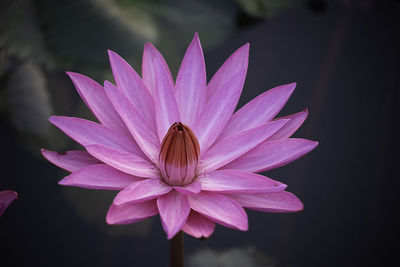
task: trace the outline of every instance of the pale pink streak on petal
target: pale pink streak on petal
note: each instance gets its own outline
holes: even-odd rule
[[[2,190],[4,191],[0,191],[0,216],[3,214],[8,207],[14,200],[18,198],[18,194],[14,191],[8,190]]]
[[[142,64],[142,78],[144,83],[147,87],[152,95],[154,96],[155,89],[156,83],[156,76],[155,72],[154,59],[157,58],[159,59],[164,67],[165,70],[168,74],[171,83],[174,84],[173,79],[168,66],[164,58],[160,52],[150,43],[146,43],[144,46],[144,50]]]
[[[98,145],[89,145],[85,147],[89,153],[94,157],[107,164],[121,171],[135,176],[149,178],[154,178],[159,177],[159,171],[150,163],[146,160],[131,153],[125,151],[110,147]]]
[[[61,153],[47,150],[45,149],[41,149],[42,156],[55,165],[61,168],[70,172],[73,172],[89,165],[98,164],[102,162],[95,158],[85,151],[66,151],[65,153]]]
[[[157,178],[147,179],[133,183],[117,194],[113,202],[114,204],[119,205],[126,203],[136,203],[143,202],[149,200],[154,199],[167,193],[171,191],[172,187],[164,183],[161,179]]]
[[[262,125],[271,120],[276,116],[286,103],[295,88],[296,84],[292,83],[287,85],[279,86],[265,92],[248,103],[232,115],[226,126],[217,140],[222,140],[228,137]]]
[[[157,203],[156,205],[156,200],[150,200],[150,201],[139,203],[132,204],[128,203],[129,204],[118,205],[112,204],[107,212],[106,221],[108,224],[115,225],[129,224],[137,222],[153,216],[158,214]]]
[[[234,74],[244,69],[244,75],[246,75],[248,65],[249,45],[248,43],[238,49],[229,57],[212,78],[207,87],[207,102],[219,91],[232,79]]]
[[[261,143],[278,130],[288,121],[282,120],[274,122],[270,122],[258,127],[239,134],[239,135],[230,137],[217,143],[208,150],[202,159],[201,165],[199,166],[200,170],[215,170],[225,165],[241,156],[255,147]]]
[[[217,91],[211,99],[207,102],[192,129],[199,141],[201,154],[203,153],[213,144],[225,126],[233,112],[237,104],[243,87],[245,76],[245,71],[243,69],[238,72]]]
[[[105,93],[103,87],[93,80],[81,74],[71,72],[67,72],[67,73],[73,82],[78,92],[88,107],[100,122],[105,126],[129,137],[131,137],[128,130],[118,114],[115,110],[113,106]]]
[[[262,172],[283,166],[299,158],[314,149],[318,144],[318,142],[304,139],[290,138],[288,139],[284,139],[271,141],[267,141],[259,145],[247,153],[237,159],[222,167],[222,169],[237,170],[242,170],[252,172]]]
[[[244,231],[248,230],[248,221],[246,213],[240,204],[236,201],[222,194],[215,193],[203,191],[201,193],[195,196],[188,196],[189,203],[191,208],[211,220],[228,227]]]
[[[192,41],[185,54],[177,76],[175,88],[177,102],[179,109],[181,122],[182,122],[192,128],[198,115],[202,110],[206,100],[207,91],[206,90],[206,73],[204,57],[198,34],[196,33]]]
[[[195,195],[201,192],[202,188],[201,183],[195,181],[185,186],[175,186],[173,187],[174,189],[182,194],[187,195]]]
[[[215,223],[196,212],[192,210],[190,213],[188,218],[185,224],[182,228],[182,229],[185,233],[190,235],[196,238],[203,238],[201,237],[208,238],[214,232],[215,228]]]
[[[274,120],[289,119],[289,122],[287,123],[280,129],[270,137],[268,139],[269,141],[281,139],[285,139],[291,137],[303,123],[307,117],[308,115],[308,109],[305,109],[305,110],[294,114],[283,117],[281,117]]]
[[[180,121],[180,117],[177,104],[174,90],[173,85],[169,79],[168,74],[163,65],[161,61],[157,58],[155,58],[154,62],[155,68],[156,78],[156,88],[154,98],[156,114],[156,120],[157,130],[160,142],[161,143],[165,135],[172,124]]]
[[[157,134],[150,129],[147,124],[140,115],[136,109],[129,101],[123,93],[115,86],[106,80],[104,84],[107,95],[117,111],[120,115],[123,120],[134,138],[141,149],[152,162],[158,162],[158,155],[160,148],[160,144],[157,139]]]
[[[117,85],[127,97],[133,105],[135,109],[139,111],[144,121],[148,123],[149,127],[155,131],[155,112],[153,99],[148,89],[143,82],[140,77],[130,65],[123,59],[119,55],[112,51],[108,50],[111,65],[113,74]]]
[[[84,188],[92,189],[111,190],[121,190],[127,187],[131,183],[143,180],[143,179],[120,171],[105,164],[98,164],[94,165],[87,166],[63,178],[59,183],[60,185],[73,186]]]
[[[249,172],[240,171],[236,170],[218,170],[216,171],[207,172],[203,177],[196,178],[198,179],[196,180],[202,184],[202,190],[223,193],[267,193],[281,191],[288,187],[284,184],[261,175],[256,174]]]
[[[127,151],[141,157],[145,157],[142,151],[137,144],[127,137],[104,126],[94,122],[83,119],[71,117],[61,116],[53,116],[48,120],[70,137],[83,146],[98,144],[112,147]]]
[[[269,212],[280,212],[278,213],[287,212],[294,212],[299,211],[303,209],[303,203],[293,194],[289,192],[285,191],[280,192],[260,194],[230,194],[229,196],[231,197],[241,204],[243,207],[260,211]]]
[[[170,239],[180,230],[185,223],[188,216],[190,212],[190,207],[188,202],[187,197],[175,191],[172,191],[162,196],[157,199],[157,204],[162,224],[164,230],[167,234],[167,238]]]

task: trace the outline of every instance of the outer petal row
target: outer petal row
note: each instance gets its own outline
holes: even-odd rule
[[[0,216],[2,215],[7,208],[14,200],[18,198],[18,194],[16,192],[9,190],[3,190],[5,191],[0,191]]]
[[[49,161],[55,165],[70,172],[74,172],[84,167],[95,164],[99,164],[102,162],[92,156],[86,151],[66,151],[65,153],[61,153],[47,150],[42,148],[41,150],[42,155]]]

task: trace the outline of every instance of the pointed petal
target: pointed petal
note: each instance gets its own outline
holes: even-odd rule
[[[202,190],[201,183],[200,183],[196,181],[184,186],[174,186],[174,189],[182,194],[187,195],[194,195],[198,194]]]
[[[155,65],[156,81],[156,88],[154,98],[156,114],[156,120],[157,130],[160,142],[161,143],[168,130],[173,123],[180,121],[180,117],[173,87],[173,85],[161,61],[157,58],[155,58],[154,65]]]
[[[149,128],[147,124],[143,119],[135,108],[118,88],[109,82],[107,80],[104,84],[106,92],[109,98],[117,111],[118,112],[142,151],[145,153],[148,158],[154,162],[158,162],[158,154],[160,149],[160,145],[158,141],[156,132]]]
[[[124,150],[139,156],[144,157],[143,153],[136,143],[124,136],[114,131],[99,124],[86,120],[78,118],[62,116],[53,116],[48,120],[70,137],[83,146],[98,144],[112,147]]]
[[[143,120],[147,122],[151,128],[155,129],[155,115],[154,104],[153,99],[149,91],[142,81],[140,77],[130,65],[116,53],[109,50],[109,57],[112,69],[113,74],[117,85],[126,96],[135,108],[135,109],[139,111]]]
[[[113,202],[114,204],[119,205],[126,203],[136,203],[143,202],[149,200],[154,199],[171,191],[172,187],[164,183],[161,179],[157,178],[147,179],[133,183],[117,194]]]
[[[192,210],[189,215],[188,219],[187,219],[185,224],[182,228],[183,231],[188,234],[196,238],[203,238],[201,237],[207,238],[211,236],[215,229],[215,223],[196,212]]]
[[[259,145],[247,153],[226,165],[222,167],[222,169],[237,170],[242,170],[252,172],[262,172],[283,166],[295,160],[313,150],[318,144],[318,142],[304,139],[290,138],[291,139],[286,139],[270,141],[265,142]]]
[[[295,82],[291,84],[276,87],[260,95],[248,103],[234,114],[232,116],[218,139],[218,140],[222,140],[228,137],[262,125],[273,119],[283,107],[294,90],[296,85]]]
[[[287,121],[281,120],[274,122],[270,122],[263,125],[254,129],[251,129],[238,135],[230,137],[217,143],[207,151],[202,160],[200,168],[203,170],[215,170],[225,165],[241,156],[255,147],[261,143],[283,126]]]
[[[62,179],[59,183],[60,185],[73,186],[84,188],[92,189],[113,190],[121,190],[125,188],[130,184],[134,182],[140,181],[143,179],[120,171],[105,164],[97,164],[93,165],[87,166],[69,175]]]
[[[168,66],[164,58],[160,52],[150,43],[146,43],[144,47],[144,50],[142,64],[142,78],[144,83],[147,87],[152,95],[154,96],[155,89],[156,83],[156,76],[155,72],[154,59],[157,58],[160,60],[165,70],[168,74],[169,79],[172,85],[173,83],[174,85],[173,79]]]
[[[244,69],[244,75],[246,75],[248,65],[249,45],[248,43],[243,46],[235,51],[224,63],[213,77],[209,83],[207,87],[207,103],[213,97],[215,93],[219,91],[232,79],[234,74]]]
[[[206,101],[206,74],[204,57],[198,34],[196,33],[191,43],[186,52],[179,70],[177,77],[175,91],[178,105],[181,116],[181,122],[182,122],[190,127],[192,127],[199,113],[201,112]]]
[[[18,198],[18,194],[14,191],[8,190],[2,190],[4,191],[0,191],[0,216],[4,213],[7,208],[14,200]]]
[[[301,201],[293,194],[289,192],[285,191],[280,192],[259,194],[234,194],[228,195],[241,204],[243,207],[260,211],[269,212],[280,212],[278,213],[287,212],[294,212],[299,211],[303,209],[303,205]]]
[[[88,107],[100,122],[105,126],[126,136],[131,137],[128,130],[106,95],[103,87],[93,80],[83,75],[76,73],[71,72],[67,72],[67,73],[73,82],[78,92]]]
[[[98,160],[85,151],[66,151],[65,153],[61,153],[47,150],[45,149],[41,149],[42,156],[55,165],[61,168],[70,172],[74,172],[82,168],[90,165],[102,163]]]
[[[164,230],[167,234],[167,238],[170,239],[180,230],[185,223],[188,216],[190,212],[190,207],[188,202],[187,197],[175,191],[171,191],[157,199],[157,204],[162,224]]]
[[[275,119],[278,120],[285,119],[289,119],[289,122],[288,122],[280,129],[270,137],[269,136],[268,141],[276,140],[280,139],[284,139],[288,138],[294,134],[297,130],[303,123],[307,117],[308,115],[308,111],[306,108],[305,110],[291,115]]]
[[[248,172],[233,170],[218,170],[206,173],[204,177],[200,177],[196,180],[202,184],[202,190],[217,192],[222,193],[267,193],[281,191],[288,187],[284,184],[264,176]]]
[[[211,220],[221,224],[228,227],[244,231],[248,230],[248,225],[247,214],[239,203],[232,199],[222,194],[215,193],[202,191],[201,193],[195,196],[188,196],[189,203],[191,208]]]
[[[109,209],[106,218],[106,222],[111,225],[115,224],[116,225],[129,224],[137,222],[153,216],[158,214],[157,204],[155,200],[150,200],[150,201],[139,203],[132,204],[128,203],[129,204],[118,205],[112,204]]]
[[[236,106],[243,87],[245,76],[245,70],[243,69],[234,74],[231,79],[225,83],[223,87],[219,89],[207,103],[192,129],[198,139],[200,146],[200,151],[204,152],[213,144],[225,126],[233,112]]]
[[[89,145],[85,147],[89,153],[94,157],[107,164],[121,171],[135,176],[149,178],[155,178],[159,177],[159,173],[157,169],[150,163],[146,160],[133,154],[126,151],[121,150],[105,146],[97,145]]]

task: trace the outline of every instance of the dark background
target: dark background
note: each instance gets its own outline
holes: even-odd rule
[[[394,126],[398,121],[395,111],[400,83],[400,40],[400,1],[347,0],[335,1],[173,1],[75,1],[0,1],[0,133],[1,163],[0,190],[11,189],[18,192],[19,197],[0,218],[0,266],[168,266],[168,243],[158,217],[130,226],[108,226],[105,222],[105,215],[115,193],[58,186],[57,182],[67,173],[47,162],[40,155],[40,147],[62,151],[76,146],[46,121],[51,114],[92,118],[65,74],[65,70],[80,72],[102,82],[111,77],[105,49],[110,48],[127,58],[139,72],[143,43],[150,40],[160,49],[175,74],[185,50],[195,31],[199,32],[204,51],[209,79],[232,52],[246,42],[251,43],[248,74],[239,107],[266,90],[278,85],[297,81],[297,88],[280,115],[287,115],[309,107],[310,116],[295,136],[319,141],[319,146],[308,155],[288,165],[265,174],[284,183],[304,202],[305,210],[294,214],[271,214],[249,211],[249,232],[241,232],[217,226],[215,233],[206,241],[186,237],[186,261],[191,266],[398,266],[399,190],[397,136]]]

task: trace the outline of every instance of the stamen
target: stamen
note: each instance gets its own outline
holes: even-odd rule
[[[179,122],[175,122],[168,131],[162,142],[161,149],[159,157],[160,169],[164,179],[168,184],[175,185],[186,185],[193,181],[195,175],[200,154],[200,149],[198,141],[196,137],[189,127]]]

